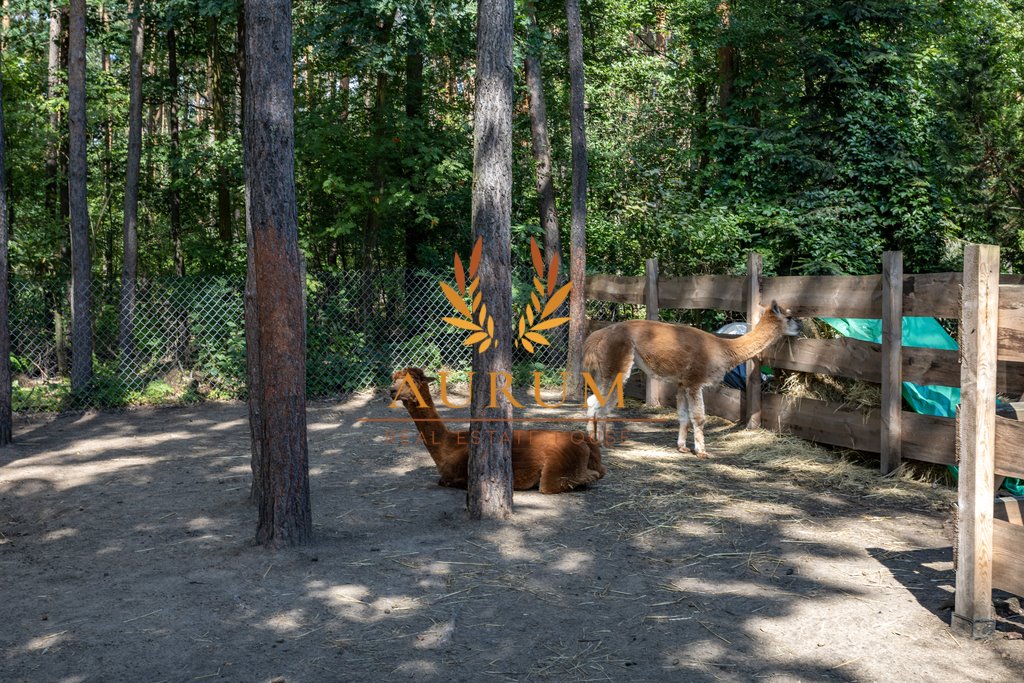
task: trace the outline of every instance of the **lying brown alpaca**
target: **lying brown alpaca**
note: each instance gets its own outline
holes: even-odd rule
[[[539,486],[540,493],[553,494],[569,491],[576,487],[592,483],[605,475],[606,469],[601,462],[600,447],[594,439],[585,433],[551,430],[513,430],[512,442],[513,489],[526,490]],[[470,431],[449,431],[441,420],[431,397],[429,384],[432,380],[419,368],[406,368],[394,373],[391,392],[392,401],[401,401],[409,412],[440,474],[439,485],[457,488],[467,488]],[[420,396],[413,390],[414,385]]]
[[[694,451],[699,455],[705,455],[704,433],[705,414],[702,388],[719,382],[730,369],[759,354],[784,336],[796,336],[800,330],[800,324],[774,302],[751,332],[736,338],[722,338],[693,327],[648,320],[635,320],[620,322],[597,330],[586,339],[583,352],[583,369],[591,373],[605,401],[602,406],[595,395],[588,398],[588,417],[593,420],[594,435],[599,442],[605,439],[605,424],[612,402],[609,394],[619,372],[624,385],[635,365],[659,379],[677,384],[677,406],[679,422],[677,445],[679,451],[688,452],[686,445],[688,422],[692,422],[694,434]]]

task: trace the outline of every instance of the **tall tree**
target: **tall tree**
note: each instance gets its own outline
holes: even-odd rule
[[[561,248],[559,228],[552,177],[552,163],[547,125],[547,112],[543,84],[539,47],[537,43],[540,39],[534,1],[530,0],[526,6],[530,29],[529,44],[525,59],[525,72],[529,97],[529,109],[532,145],[536,171],[536,187],[540,220],[544,235],[545,263],[551,263],[554,255],[560,255]]]
[[[91,383],[92,375],[91,274],[87,188],[86,107],[85,87],[86,65],[86,0],[71,0],[69,14],[68,79],[69,160],[68,185],[72,272],[71,312],[72,316],[72,351],[71,388],[73,393],[80,394]]]
[[[220,22],[218,16],[210,16],[208,20],[208,46],[209,90],[214,138],[217,147],[216,156],[217,218],[218,233],[223,245],[230,245],[233,241],[232,218],[232,209],[229,172],[223,160],[224,151],[223,147],[227,140],[228,134],[225,90],[225,83],[220,45]]]
[[[582,351],[586,330],[585,296],[587,184],[588,170],[587,147],[584,116],[585,112],[584,69],[582,42],[582,32],[579,0],[565,0],[568,31],[570,95],[570,113],[572,170],[572,185],[570,278],[573,284],[570,296],[570,314],[567,370],[569,379],[567,393],[577,399],[582,399],[584,388],[582,373]]]
[[[511,468],[512,406],[510,400],[512,340],[511,237],[513,63],[514,0],[477,0],[477,62],[474,111],[474,173],[472,200],[472,222],[475,239],[482,239],[483,245],[478,271],[480,279],[479,289],[492,321],[481,321],[489,332],[493,329],[493,340],[482,354],[476,346],[473,355],[473,369],[471,414],[473,418],[468,470],[467,508],[472,519],[505,519],[512,514],[512,472]]]
[[[139,0],[133,0],[130,11],[131,19],[128,145],[126,167],[126,185],[124,202],[123,247],[120,311],[119,346],[123,368],[128,369],[133,361],[134,349],[133,343],[137,281],[138,243],[137,225],[138,221],[138,202],[142,139],[142,63],[144,47],[144,29]]]
[[[405,111],[407,123],[406,138],[405,144],[408,149],[414,144],[422,144],[426,125],[424,118],[424,65],[423,42],[420,32],[425,30],[425,22],[421,6],[416,5],[409,18],[410,25],[405,60]],[[420,250],[426,239],[426,233],[414,210],[409,210],[406,217],[405,246],[406,290],[410,291],[416,284],[414,270],[420,266]],[[416,171],[407,165],[403,171],[409,183],[409,192],[414,195],[423,190],[419,185]]]
[[[47,75],[47,87],[46,94],[49,111],[49,143],[47,147],[45,164],[47,181],[45,200],[48,216],[52,218],[57,207],[60,147],[60,110],[56,105],[57,92],[61,82],[61,58],[62,12],[54,0],[50,0],[49,19]]]
[[[383,201],[388,177],[385,161],[385,150],[389,143],[387,114],[390,98],[390,75],[386,64],[380,63],[377,69],[373,104],[370,114],[371,135],[372,139],[370,168],[371,196],[363,229],[361,261],[362,281],[362,294],[361,311],[364,322],[372,320],[372,308],[376,300],[374,293],[374,278]],[[382,51],[389,42],[397,11],[388,7],[388,13],[381,19],[376,28],[376,43]]]
[[[728,0],[724,0],[717,6],[717,11],[720,17],[723,40],[723,44],[719,46],[717,54],[718,79],[719,83],[719,107],[722,112],[727,108],[732,98],[737,71],[735,48],[732,44],[729,31],[731,18],[731,12]]]
[[[173,262],[175,275],[182,278],[185,274],[184,255],[182,247],[180,197],[178,185],[180,170],[180,135],[178,99],[179,95],[179,74],[177,62],[177,36],[173,25],[167,32],[170,146],[169,151],[169,179],[168,194],[170,233],[173,251]]]
[[[6,142],[2,101],[3,97],[2,73],[0,73],[0,446],[6,446],[12,442],[12,390],[10,360],[9,295],[8,283],[9,275],[8,261],[10,228],[8,218],[5,146]],[[0,48],[0,59],[4,55]]]
[[[103,127],[104,133],[103,178],[105,205],[111,201],[112,193],[113,130],[113,123],[108,109],[106,113]],[[104,248],[105,278],[111,285],[115,279],[114,264],[114,248],[115,238],[112,220],[110,228],[103,230],[105,243]],[[100,4],[100,15],[104,42],[101,48],[101,65],[105,79],[109,77],[111,65],[110,54],[105,41],[109,40],[110,28],[109,16],[106,5]]]
[[[251,229],[255,319],[246,322],[257,327],[259,384],[249,401],[258,401],[262,420],[259,467],[255,475],[260,489],[256,542],[275,548],[308,543],[313,535],[309,490],[305,400],[305,337],[303,307],[303,284],[300,275],[294,165],[292,25],[290,0],[246,0],[246,93],[244,148],[248,217]]]

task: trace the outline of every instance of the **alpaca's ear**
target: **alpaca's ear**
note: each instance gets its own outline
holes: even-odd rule
[[[431,376],[425,376],[424,375],[423,380],[428,383],[436,382],[438,378]]]
[[[785,315],[778,306],[777,301],[773,300],[771,304],[771,311],[777,315],[781,316]]]

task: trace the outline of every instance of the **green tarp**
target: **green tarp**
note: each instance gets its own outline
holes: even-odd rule
[[[938,386],[923,386],[903,381],[902,396],[917,413],[955,418],[956,408],[960,402],[960,389],[956,387]],[[936,319],[928,317],[903,317],[902,342],[903,346],[957,350],[957,343],[942,327]],[[882,338],[881,321],[877,319],[832,318],[821,319],[844,336],[869,342],[880,343]],[[1003,486],[1013,495],[1024,496],[1024,483],[1016,479],[1007,479]],[[956,467],[950,467],[956,475]]]

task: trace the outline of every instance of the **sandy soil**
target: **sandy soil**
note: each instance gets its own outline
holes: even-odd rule
[[[274,554],[251,545],[256,515],[248,502],[248,432],[244,405],[231,404],[20,420],[16,445],[0,452],[0,644],[3,681],[341,681],[371,680],[854,681],[1019,681],[1024,662],[1020,617],[1002,620],[1004,632],[984,643],[953,636],[947,626],[952,582],[950,492],[885,480],[857,485],[833,468],[794,470],[764,455],[776,437],[715,427],[709,431],[710,460],[676,454],[671,427],[647,426],[604,456],[609,475],[588,490],[559,496],[517,492],[515,520],[504,524],[467,521],[463,492],[440,487],[423,446],[394,442],[396,425],[359,423],[360,417],[392,415],[380,397],[363,396],[309,407],[312,494],[317,540],[312,547]]]

